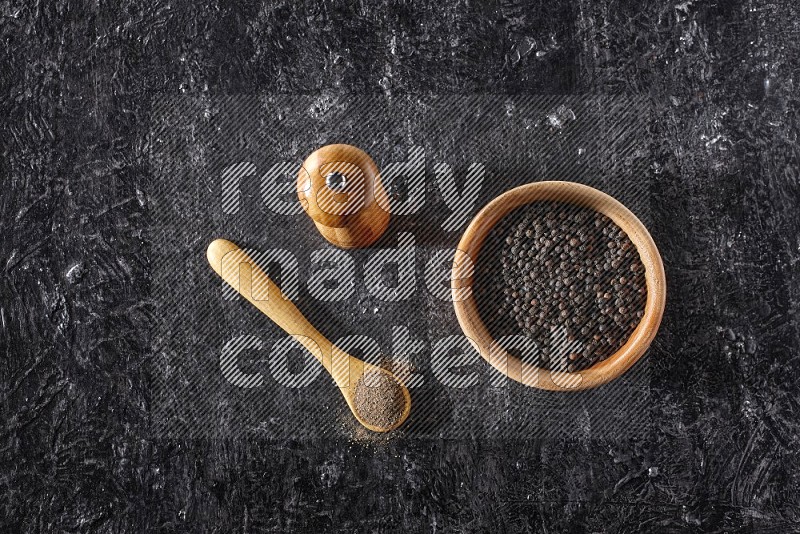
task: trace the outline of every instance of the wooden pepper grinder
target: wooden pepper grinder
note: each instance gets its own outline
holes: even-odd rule
[[[322,236],[334,245],[343,248],[360,248],[369,246],[383,234],[389,224],[388,197],[382,185],[378,168],[368,154],[356,147],[344,144],[323,146],[308,156],[298,174],[298,196],[304,209],[312,219]]]

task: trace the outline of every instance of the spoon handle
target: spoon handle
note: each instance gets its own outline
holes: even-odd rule
[[[208,246],[207,258],[212,268],[220,277],[288,334],[292,336],[314,355],[331,375],[339,387],[346,387],[347,373],[340,372],[340,365],[332,366],[333,345],[305,317],[295,305],[291,303],[281,290],[253,260],[237,245],[225,239],[217,239]]]

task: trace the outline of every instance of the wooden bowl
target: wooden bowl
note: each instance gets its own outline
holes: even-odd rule
[[[482,356],[496,369],[510,378],[528,386],[555,391],[574,391],[594,388],[615,379],[633,366],[646,351],[657,333],[663,314],[666,297],[666,282],[663,264],[658,250],[648,231],[635,215],[616,199],[594,188],[573,182],[545,181],[521,186],[507,192],[494,199],[474,217],[461,239],[453,266],[451,285],[456,315],[463,331]],[[572,373],[563,371],[550,371],[522,361],[499,346],[491,336],[479,315],[472,291],[475,266],[484,241],[497,222],[517,208],[536,201],[552,201],[568,203],[592,209],[607,216],[626,233],[636,248],[645,269],[647,296],[643,317],[625,344],[614,354],[586,369]]]

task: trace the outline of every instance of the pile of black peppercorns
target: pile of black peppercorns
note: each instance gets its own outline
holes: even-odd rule
[[[646,299],[645,271],[635,247],[626,234],[606,216],[590,209],[564,203],[541,201],[519,208],[501,220],[491,232],[478,259],[474,290],[480,314],[495,337],[522,330],[537,346],[536,364],[544,368],[573,371],[584,369],[616,352],[629,338],[643,315]]]

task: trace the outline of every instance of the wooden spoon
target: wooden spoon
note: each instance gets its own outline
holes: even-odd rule
[[[347,354],[325,338],[287,298],[277,286],[249,256],[234,243],[223,239],[217,239],[210,244],[207,250],[207,258],[211,266],[218,275],[287,333],[292,336],[309,351],[323,366],[334,380],[355,417],[367,429],[377,432],[388,432],[400,426],[409,415],[411,404],[410,394],[405,385],[392,373]],[[370,415],[360,413],[355,401],[357,384],[364,373],[368,373],[367,381],[361,387],[370,387],[378,373],[382,373],[398,384],[403,397],[404,406],[398,420],[385,426],[373,424],[364,418]],[[378,395],[379,391],[371,391],[371,395]]]

